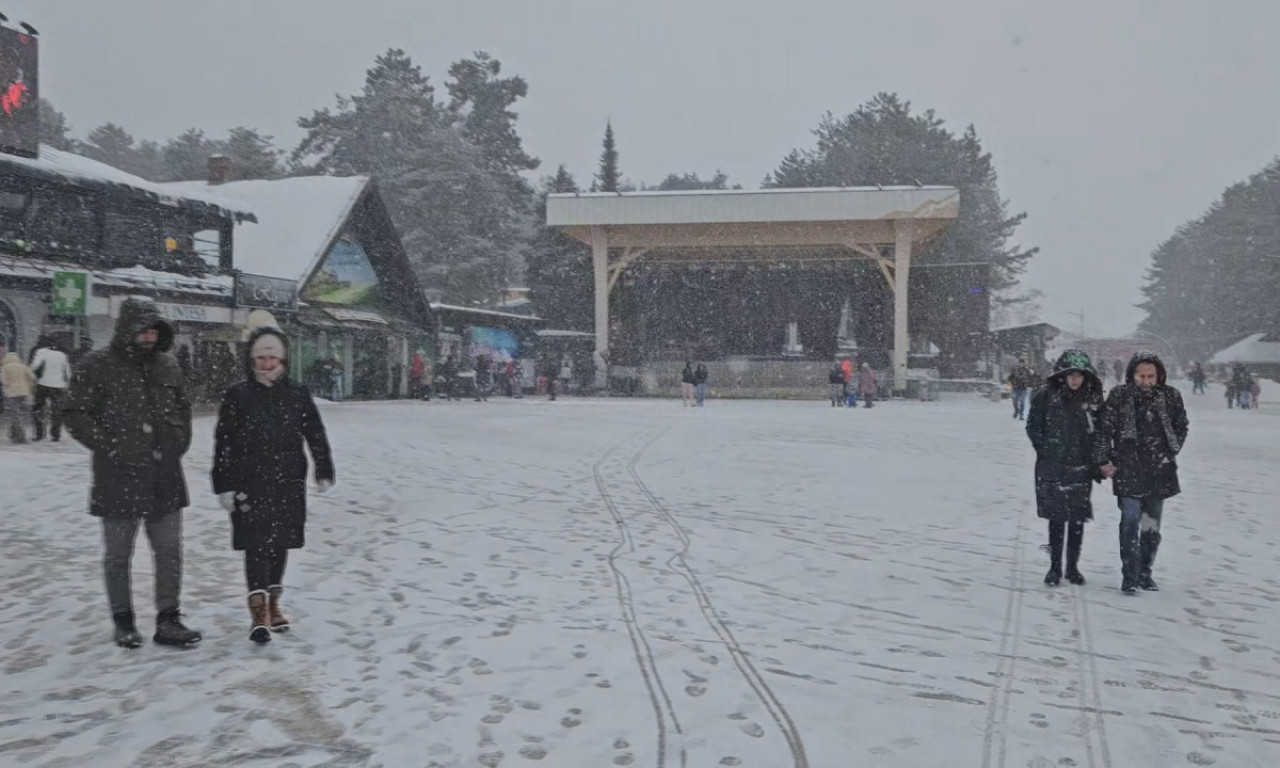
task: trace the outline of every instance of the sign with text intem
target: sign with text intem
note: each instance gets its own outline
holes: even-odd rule
[[[235,278],[235,294],[237,306],[261,308],[279,311],[298,311],[297,281],[279,278],[255,275],[237,272]]]

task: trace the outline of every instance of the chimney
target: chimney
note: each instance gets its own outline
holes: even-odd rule
[[[231,177],[233,164],[232,159],[228,156],[220,154],[215,154],[208,157],[207,163],[208,177],[208,183],[211,185],[217,185],[225,183],[229,181]]]

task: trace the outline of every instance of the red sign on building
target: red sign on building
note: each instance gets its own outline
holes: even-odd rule
[[[0,27],[0,152],[32,157],[38,156],[39,130],[38,51],[38,38],[20,31]]]

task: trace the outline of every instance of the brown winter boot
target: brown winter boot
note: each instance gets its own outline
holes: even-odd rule
[[[248,605],[251,616],[251,628],[249,639],[257,643],[264,643],[271,640],[271,632],[269,628],[269,618],[268,593],[264,590],[256,590],[248,594]]]
[[[283,586],[278,585],[268,587],[268,609],[269,627],[271,631],[276,632],[288,631],[291,622],[280,612],[280,601],[283,590]]]

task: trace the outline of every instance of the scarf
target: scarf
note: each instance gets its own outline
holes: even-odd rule
[[[1136,416],[1137,394],[1138,387],[1133,384],[1127,384],[1121,388],[1120,402],[1122,417],[1120,440],[1137,440],[1138,436]],[[1167,405],[1167,398],[1164,386],[1157,385],[1152,394],[1151,408],[1154,408],[1163,428],[1171,452],[1175,455],[1179,453],[1182,447],[1173,428]]]

